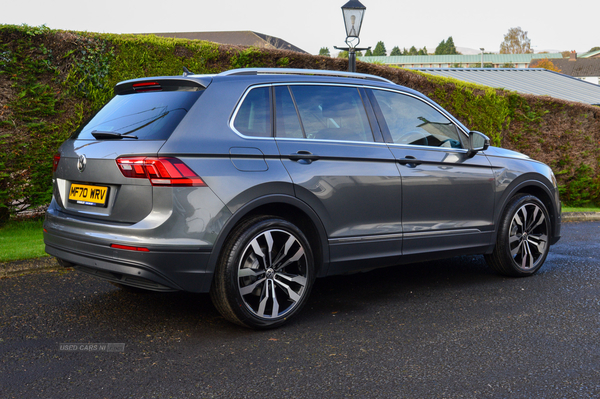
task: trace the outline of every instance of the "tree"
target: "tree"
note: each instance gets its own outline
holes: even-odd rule
[[[451,36],[447,39],[446,44],[446,52],[445,54],[453,55],[455,54],[459,54],[454,43],[452,36]]]
[[[373,53],[370,48],[368,48],[365,53],[365,56],[373,56]]]
[[[446,48],[446,44],[445,40],[442,40],[438,45],[435,50],[434,54],[437,55],[441,55],[445,54]]]
[[[435,55],[448,55],[459,54],[455,46],[452,36],[451,36],[446,40],[442,40],[435,50]]]
[[[418,55],[418,50],[414,47],[416,46],[411,46],[411,47],[408,51],[408,55]]]
[[[592,52],[600,50],[600,47],[595,47],[591,48],[588,52]]]
[[[379,41],[376,45],[374,50],[373,51],[373,56],[386,56],[387,54],[383,41]]]
[[[395,46],[392,50],[390,54],[390,56],[398,56],[402,55],[402,53],[398,46]]]
[[[319,56],[323,56],[330,57],[330,52],[328,47],[322,47],[319,51]]]
[[[557,72],[561,72],[561,69],[555,66],[550,59],[546,58],[544,58],[537,62],[534,66],[536,68],[543,68],[547,70]]]
[[[516,28],[510,28],[508,32],[504,37],[504,41],[500,44],[500,54],[521,54],[532,53],[531,46],[531,40],[527,37],[527,32],[522,30],[520,26]]]

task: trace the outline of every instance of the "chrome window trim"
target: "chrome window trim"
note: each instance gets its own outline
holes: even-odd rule
[[[310,138],[287,138],[271,136],[272,137],[251,136],[247,136],[238,131],[234,126],[234,123],[238,113],[245,99],[250,92],[252,90],[264,87],[289,86],[323,86],[346,87],[356,88],[357,90],[366,86],[358,84],[333,83],[311,82],[291,82],[287,83],[283,82],[277,83],[258,84],[248,87],[238,102],[233,113],[229,120],[228,124],[231,130],[243,139],[278,140],[297,140],[318,142],[347,143],[373,144],[386,145],[387,143],[382,143],[375,141],[375,137],[373,135],[373,141],[359,141],[337,140],[314,139]],[[363,99],[363,106],[365,106],[365,114],[368,118],[366,107]],[[272,134],[273,130],[274,126],[272,126]]]
[[[329,140],[305,138],[287,138],[271,136],[272,137],[251,136],[247,136],[238,131],[234,126],[235,119],[245,99],[251,90],[265,87],[288,86],[325,86],[346,87],[361,88],[375,90],[382,90],[409,96],[430,106],[439,112],[455,125],[458,131],[463,133],[464,138],[468,140],[469,135],[456,121],[456,119],[442,108],[414,94],[399,90],[369,85],[339,83],[305,82],[281,82],[279,83],[272,83],[252,85],[246,90],[238,102],[234,111],[229,121],[229,126],[231,130],[243,139],[260,140],[298,140],[316,142],[345,143],[352,143],[385,145],[389,145],[431,150],[438,151],[468,152],[468,149],[462,148],[458,149],[454,148],[436,147],[431,147],[407,144],[385,143],[380,143],[375,141],[355,141]],[[271,126],[273,132],[274,126]]]

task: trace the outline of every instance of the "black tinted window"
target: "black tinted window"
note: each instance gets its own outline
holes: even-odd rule
[[[268,86],[250,90],[244,99],[242,104],[239,109],[235,118],[234,127],[239,133],[248,136],[267,137],[271,137],[271,120],[269,90]]]
[[[290,88],[296,103],[306,138],[313,139],[355,141],[374,141],[362,99],[357,88],[338,86],[303,86],[297,85]]]
[[[380,109],[394,144],[402,144],[458,148],[462,148],[460,139],[455,125],[447,118],[434,108],[422,101],[410,96],[394,92],[379,90],[373,90],[372,92]]]
[[[141,140],[164,140],[168,138],[203,91],[169,91],[167,92],[152,92],[121,95],[117,95],[96,114],[85,126],[74,135],[74,138],[96,140],[91,133],[98,132],[128,134],[137,137]]]

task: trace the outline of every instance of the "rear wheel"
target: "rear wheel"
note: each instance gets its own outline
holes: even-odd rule
[[[259,216],[247,220],[236,229],[226,244],[216,269],[214,280],[211,290],[211,298],[216,307],[225,318],[233,322],[247,327],[264,329],[280,326],[299,312],[308,297],[314,277],[314,261],[309,243],[300,229],[286,220],[271,216]]]
[[[497,272],[504,275],[521,277],[531,275],[537,272],[545,261],[549,250],[550,220],[545,206],[536,196],[521,194],[514,197],[509,203],[504,213],[499,229],[496,244],[493,253],[485,257],[488,264]]]

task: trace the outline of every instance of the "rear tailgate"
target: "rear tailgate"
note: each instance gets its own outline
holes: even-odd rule
[[[136,166],[147,157],[156,158],[160,149],[202,94],[208,82],[186,78],[168,78],[139,79],[118,84],[115,89],[115,97],[63,144],[55,158],[54,191],[56,202],[61,211],[71,214],[100,219],[118,223],[135,223],[145,218],[153,209],[153,185],[145,176],[147,168]]]

